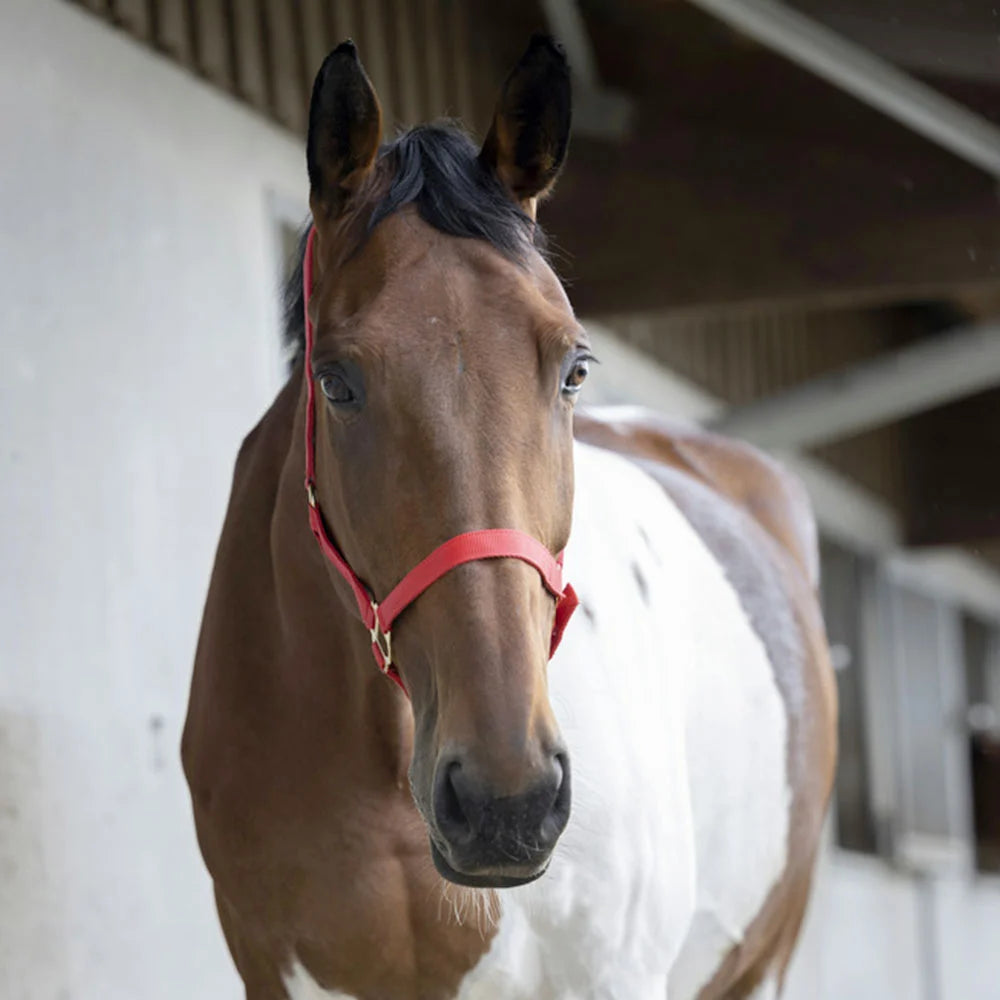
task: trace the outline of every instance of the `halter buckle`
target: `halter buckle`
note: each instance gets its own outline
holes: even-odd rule
[[[370,602],[373,615],[373,625],[369,630],[372,645],[378,652],[381,658],[380,670],[384,673],[388,673],[392,663],[391,629],[383,631],[379,619],[379,604],[373,600]]]
[[[307,499],[310,507],[315,508],[317,507],[317,500],[314,483],[310,481],[306,483],[306,489]]]

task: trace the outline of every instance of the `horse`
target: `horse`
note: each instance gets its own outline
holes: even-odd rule
[[[200,630],[181,751],[202,856],[212,878],[220,924],[249,1000],[584,1000],[682,1000],[778,996],[806,907],[835,761],[835,692],[817,594],[817,534],[805,492],[777,463],[750,447],[638,409],[575,410],[595,358],[547,257],[536,214],[566,159],[572,108],[566,55],[552,39],[536,35],[502,86],[492,123],[480,148],[453,122],[412,128],[383,145],[380,103],[350,41],[328,54],[312,88],[306,151],[311,221],[289,297],[290,378],[240,449]]]

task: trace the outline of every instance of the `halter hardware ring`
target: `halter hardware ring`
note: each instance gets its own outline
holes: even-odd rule
[[[309,480],[306,484],[306,489],[307,499],[310,507],[315,508],[317,507],[317,498],[314,483]]]
[[[380,669],[383,673],[387,673],[392,665],[392,654],[391,629],[383,631],[380,624],[378,603],[372,599],[370,603],[373,614],[373,625],[369,630],[372,645],[380,654],[382,661]]]

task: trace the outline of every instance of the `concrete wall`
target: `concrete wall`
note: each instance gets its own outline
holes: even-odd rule
[[[305,198],[304,153],[289,137],[61,0],[4,0],[0,9],[0,521],[0,1000],[224,1000],[241,995],[212,908],[209,883],[198,855],[177,753],[189,675],[208,575],[239,441],[269,402],[281,378],[275,295],[276,255],[269,197]]]
[[[268,403],[281,379],[274,289],[278,260],[270,202],[302,203],[305,185],[302,151],[289,137],[60,0],[5,0],[0,7],[0,406],[0,931],[0,1000],[233,1000],[241,994],[214,917],[207,878],[198,857],[177,751],[201,606],[239,439]],[[791,1000],[989,1000],[1000,981],[1000,885],[954,878],[936,886],[930,909],[919,885],[873,861],[832,853],[826,862],[790,985]],[[921,935],[933,926],[939,946],[929,962]],[[923,989],[936,964],[944,989],[937,996]]]
[[[785,1000],[995,1000],[1000,994],[1000,878],[976,878],[955,871],[930,880],[892,871],[882,861],[829,849],[822,862],[805,929],[790,971]]]
[[[921,977],[917,909],[912,887],[907,880],[889,873],[880,862],[831,852],[822,861],[803,934],[795,955],[787,988],[787,1000],[927,1000],[920,991]]]

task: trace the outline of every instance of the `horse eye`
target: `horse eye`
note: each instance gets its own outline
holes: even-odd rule
[[[589,357],[582,356],[574,359],[564,380],[563,387],[563,392],[570,395],[575,395],[579,392],[589,373]]]
[[[340,405],[353,403],[356,397],[353,391],[342,376],[333,372],[325,372],[320,377],[320,386],[324,394],[330,402]]]

